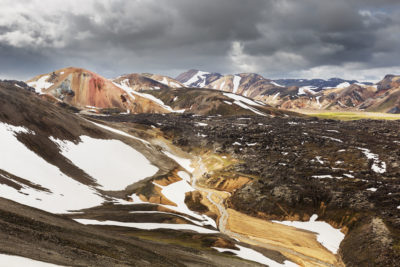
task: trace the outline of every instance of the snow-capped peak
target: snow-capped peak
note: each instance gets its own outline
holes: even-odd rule
[[[186,86],[193,86],[200,87],[200,88],[205,86],[206,82],[206,75],[210,74],[209,72],[197,71],[197,73],[192,76],[189,80],[183,83]]]

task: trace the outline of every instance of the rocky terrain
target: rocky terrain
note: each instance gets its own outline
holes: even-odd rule
[[[11,254],[38,261],[70,266],[258,266],[395,266],[400,259],[400,185],[399,122],[364,120],[346,122],[313,118],[287,110],[305,107],[295,86],[288,91],[285,109],[280,109],[249,96],[238,87],[236,93],[204,88],[188,88],[168,77],[149,74],[131,74],[121,76],[111,81],[83,69],[68,68],[34,78],[27,83],[12,81],[0,81],[0,144],[7,153],[0,153],[0,204],[3,244],[0,255]],[[360,84],[303,93],[321,105],[356,107],[364,105],[378,94],[383,103],[397,92],[398,76],[388,76],[375,87]],[[266,83],[260,75],[231,76],[231,85]],[[288,89],[268,80],[268,85],[277,90]],[[380,107],[377,101],[365,108]],[[206,74],[205,80],[218,77]]]
[[[343,122],[328,120],[293,118],[273,118],[257,116],[205,117],[186,115],[143,115],[121,116],[103,118],[111,121],[139,123],[145,125],[159,125],[161,131],[172,139],[173,143],[192,153],[205,153],[210,152],[235,158],[237,163],[216,172],[204,174],[202,182],[210,188],[232,192],[232,196],[226,200],[227,207],[264,220],[293,220],[308,221],[312,214],[317,214],[319,218],[342,230],[347,235],[340,246],[339,254],[346,266],[395,266],[400,258],[399,244],[400,240],[400,219],[399,215],[400,203],[399,189],[400,157],[399,152],[400,138],[399,133],[400,125],[397,121],[391,122],[367,120],[363,121]],[[229,189],[229,181],[245,177],[250,182],[236,183],[236,187]]]
[[[214,221],[215,215],[201,204],[194,204],[209,215],[192,211],[185,205],[185,197],[194,191],[187,180],[190,174],[173,159],[186,155],[162,136],[157,128],[136,124],[105,124],[100,121],[95,122],[77,115],[67,106],[50,102],[33,92],[9,82],[0,82],[0,144],[2,148],[0,155],[0,181],[1,243],[0,256],[4,263],[6,255],[19,255],[26,265],[33,264],[30,259],[67,266],[255,266],[268,261],[278,264],[287,262],[287,258],[279,253],[236,241],[230,237],[218,232]]]

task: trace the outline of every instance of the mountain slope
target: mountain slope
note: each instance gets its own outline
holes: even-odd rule
[[[284,116],[297,117],[302,115],[292,112],[277,109],[261,102],[255,101],[249,98],[231,93],[218,91],[209,89],[194,89],[180,88],[174,89],[173,88],[160,90],[148,91],[144,94],[150,94],[175,110],[179,110],[183,113],[189,113],[201,115],[217,115],[221,116],[230,115],[251,115],[274,116]]]
[[[39,94],[45,94],[54,98],[58,101],[61,101],[81,109],[116,109],[122,111],[128,111],[132,113],[152,112],[159,113],[163,113],[168,112],[157,104],[150,100],[142,97],[129,94],[117,86],[107,79],[90,71],[78,68],[66,68],[47,74],[37,76],[28,81],[27,84],[35,88]]]
[[[223,75],[216,73],[212,73],[195,70],[190,70],[179,75],[176,79],[189,87],[202,88],[206,88],[234,93],[252,98],[278,108],[300,110],[333,110],[356,111],[364,111],[395,113],[400,113],[400,77],[395,75],[388,75],[380,82],[375,85],[367,82],[359,82],[355,80],[346,80],[338,78],[332,78],[327,80],[319,79],[285,79],[271,80],[254,73],[244,73],[232,75]]]
[[[188,184],[182,177],[185,171],[172,159],[167,156],[165,149],[160,150],[160,141],[155,145],[149,142],[153,138],[157,139],[157,132],[152,133],[150,127],[127,128],[126,124],[118,125],[118,129],[83,118],[63,108],[43,100],[40,96],[12,84],[0,82],[0,199],[0,228],[1,242],[0,256],[5,253],[62,265],[103,266],[186,266],[191,264],[213,266],[252,266],[256,265],[234,257],[227,257],[211,247],[234,247],[233,241],[215,231],[214,222],[209,217],[191,211],[177,200],[185,197],[185,191],[174,190],[171,197],[167,190],[159,190],[157,184],[167,187]],[[112,226],[99,226],[83,223],[89,220],[99,223],[112,222]],[[94,218],[92,210],[97,211]],[[140,199],[136,192],[141,192]],[[130,226],[123,226],[127,221]],[[142,201],[148,197],[149,202]]]

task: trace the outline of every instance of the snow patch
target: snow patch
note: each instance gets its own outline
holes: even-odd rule
[[[306,95],[308,93],[315,94],[317,93],[312,90],[318,89],[318,87],[312,86],[304,86],[299,88],[297,96],[298,95]]]
[[[342,82],[344,83],[340,83],[340,84],[335,87],[337,88],[345,88],[350,86],[350,83],[346,82]]]
[[[220,86],[219,90],[223,90],[223,89],[225,85],[225,81],[223,81],[220,85]]]
[[[49,163],[28,148],[16,138],[15,133],[22,132],[27,132],[28,130],[22,127],[17,127],[2,123],[0,123],[0,147],[8,153],[0,153],[0,169],[48,189],[49,191],[38,190],[23,184],[19,185],[23,187],[19,191],[4,184],[0,184],[0,196],[14,201],[23,204],[53,213],[66,213],[71,210],[78,210],[92,207],[100,205],[104,202],[103,198],[99,196],[96,190],[78,182],[64,174],[55,166]]]
[[[321,179],[327,179],[327,178],[331,179],[335,178],[331,175],[314,175],[311,177]]]
[[[199,87],[201,88],[205,86],[206,82],[206,75],[210,74],[209,72],[197,71],[197,73],[192,76],[189,80],[183,83],[186,86],[194,86]]]
[[[379,173],[381,174],[386,172],[386,163],[382,161],[379,160],[379,156],[377,154],[371,153],[371,151],[369,149],[363,148],[358,147],[358,149],[362,151],[362,152],[367,158],[368,159],[372,159],[373,161],[371,168],[374,172]]]
[[[156,223],[133,223],[113,221],[108,220],[104,221],[93,220],[87,219],[73,219],[77,222],[86,225],[104,225],[115,226],[128,227],[147,230],[163,229],[184,230],[189,230],[205,234],[213,234],[218,233],[217,231],[208,229],[194,225],[186,224],[178,224]]]
[[[153,175],[158,171],[157,167],[151,164],[149,160],[136,150],[122,142],[118,140],[111,140],[95,139],[88,136],[80,136],[81,141],[77,145],[69,141],[62,141],[57,139],[51,138],[61,149],[61,154],[67,158],[77,166],[83,170],[97,181],[103,190],[121,190],[129,185],[137,182],[145,178]]]
[[[240,83],[240,82],[242,78],[240,76],[234,75],[233,80],[233,93],[236,94],[238,90]]]
[[[236,101],[238,100],[234,101],[235,104],[245,109],[247,109],[253,112],[258,115],[265,116],[266,116],[265,114],[252,107],[248,106],[240,101]]]
[[[249,105],[256,106],[264,106],[248,98],[238,95],[231,93],[224,93],[222,94],[230,98],[235,100],[240,101]]]
[[[129,81],[128,79],[124,79],[120,84],[113,82],[114,86],[115,85],[123,90],[134,99],[135,99],[135,96],[133,95],[137,95],[150,100],[156,103],[165,109],[171,112],[180,113],[184,113],[185,111],[185,109],[181,110],[175,110],[170,107],[171,106],[165,105],[163,101],[150,94],[142,93],[135,91],[129,86]]]
[[[316,221],[319,215],[313,214],[308,222],[294,221],[272,221],[272,222],[286,225],[301,229],[302,229],[314,232],[317,234],[317,241],[319,242],[326,248],[333,253],[336,254],[339,248],[341,242],[345,236],[339,229],[334,228],[326,222]]]
[[[164,154],[168,157],[174,160],[175,161],[182,167],[191,173],[195,170],[193,169],[195,168],[191,167],[191,160],[189,159],[180,157],[173,154],[167,151],[163,151]]]
[[[53,83],[47,82],[47,79],[51,76],[47,75],[44,75],[36,81],[30,82],[29,81],[28,85],[34,88],[37,93],[42,94],[42,90],[46,90],[47,89],[53,85]]]
[[[39,261],[24,257],[12,255],[0,254],[0,265],[6,267],[19,267],[23,266],[36,267],[51,267],[60,266],[62,265],[57,265],[45,262]]]
[[[339,139],[327,136],[320,136],[323,138],[331,140],[337,142],[343,143],[343,141]]]
[[[278,87],[285,87],[273,81],[271,81],[271,85],[272,84]]]
[[[280,94],[280,92],[276,93],[273,97],[272,100],[275,100]]]

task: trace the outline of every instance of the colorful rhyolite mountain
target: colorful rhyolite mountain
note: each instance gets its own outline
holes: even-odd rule
[[[71,67],[55,71],[51,73],[37,76],[28,81],[27,84],[34,88],[37,93],[46,95],[81,109],[117,109],[122,112],[135,113],[142,113],[146,112],[157,113],[167,113],[168,111],[158,104],[151,100],[131,92],[128,92],[113,82],[95,73],[84,69]]]
[[[78,68],[66,68],[47,74],[37,76],[27,82],[30,86],[34,87],[37,92],[54,100],[66,103],[80,109],[89,109],[97,112],[111,109],[115,112],[142,113],[167,113],[172,112],[205,113],[205,103],[210,107],[223,105],[227,105],[227,96],[220,92],[211,96],[223,96],[209,98],[205,96],[212,93],[208,89],[231,93],[255,100],[258,105],[266,104],[275,108],[297,110],[333,110],[366,111],[394,113],[400,113],[400,76],[388,75],[377,84],[359,82],[355,80],[346,80],[334,78],[328,80],[316,79],[309,80],[303,79],[288,79],[272,80],[255,73],[244,73],[232,75],[225,75],[195,70],[190,70],[179,75],[174,79],[167,76],[145,73],[135,73],[123,75],[111,80],[105,78],[90,71]],[[183,91],[188,92],[195,87],[203,96],[200,101],[196,96],[197,102],[188,101],[177,103],[178,95],[182,95]],[[163,100],[159,99],[156,95],[163,95]],[[201,111],[195,108],[199,106],[203,107]],[[229,114],[235,113],[235,110],[229,110]],[[207,113],[211,110],[207,108]]]
[[[79,68],[71,67],[55,71],[51,73],[37,76],[26,82],[41,96],[54,102],[70,105],[79,111],[110,114],[121,113],[191,113],[205,115],[209,114],[218,115],[269,115],[290,114],[287,112],[282,112],[264,103],[255,101],[242,96],[208,89],[188,89],[181,83],[167,76],[148,74],[129,74],[120,76],[112,80],[107,79],[93,72]]]
[[[258,100],[278,108],[290,109],[353,110],[362,110],[379,112],[400,113],[400,76],[388,75],[381,81],[375,85],[367,82],[359,82],[355,80],[345,80],[337,78],[332,78],[328,80],[316,79],[309,80],[305,79],[287,79],[271,80],[254,73],[244,73],[232,75],[224,75],[195,70],[190,70],[177,76],[176,79],[187,87],[208,88],[235,93]]]

